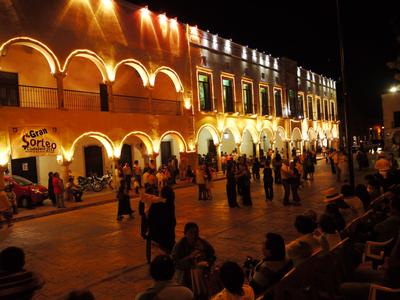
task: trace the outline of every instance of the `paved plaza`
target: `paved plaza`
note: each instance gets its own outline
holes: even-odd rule
[[[33,299],[60,299],[70,290],[76,288],[90,288],[98,299],[133,299],[136,294],[151,284],[145,257],[145,244],[140,235],[140,219],[137,215],[133,221],[125,219],[120,223],[116,221],[116,202],[15,223],[10,234],[0,248],[13,245],[21,247],[26,251],[27,269],[37,271],[44,277],[46,284]],[[297,236],[293,225],[295,216],[308,209],[313,209],[319,213],[324,209],[321,191],[336,184],[334,176],[330,172],[329,166],[323,161],[318,161],[314,182],[307,181],[300,193],[303,205],[283,207],[282,202],[282,186],[275,186],[275,199],[270,203],[264,202],[264,193],[262,184],[252,183],[253,207],[229,208],[226,200],[224,180],[215,182],[213,201],[197,201],[197,187],[192,186],[176,190],[177,239],[182,236],[184,224],[189,221],[197,222],[200,226],[200,234],[211,242],[215,248],[219,262],[230,259],[242,263],[247,255],[258,257],[261,253],[261,243],[266,232],[276,232],[282,234],[287,243]],[[132,199],[132,205],[137,211],[137,199]]]

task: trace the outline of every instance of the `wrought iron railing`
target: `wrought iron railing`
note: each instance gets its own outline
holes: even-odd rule
[[[100,94],[98,93],[92,92],[80,91],[64,89],[64,108],[71,110],[90,111],[100,111]]]
[[[176,100],[156,99],[152,99],[151,106],[152,104],[152,114],[157,114],[164,115],[162,114],[171,115],[180,115],[181,113],[181,102]]]
[[[6,85],[2,84],[0,87],[0,105],[5,106],[11,106],[33,108],[58,108],[58,102],[57,89],[55,88],[42,87],[23,85]]]
[[[114,110],[117,112],[143,113],[150,113],[150,102],[148,98],[122,95],[114,95]]]

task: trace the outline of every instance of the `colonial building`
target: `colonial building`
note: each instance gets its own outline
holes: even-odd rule
[[[122,0],[71,0],[67,1],[19,0],[0,0],[0,164],[12,172],[42,183],[46,183],[48,171],[58,171],[64,174],[83,175],[93,172],[100,174],[115,167],[115,161],[131,162],[137,159],[141,164],[154,158],[159,166],[174,154],[183,165],[196,164],[198,154],[213,152],[219,157],[221,152],[235,152],[255,156],[271,148],[288,155],[293,147],[302,150],[320,145],[333,146],[338,139],[338,125],[335,81],[298,66],[296,62],[287,58],[277,58],[192,26],[180,23],[177,19],[149,11],[146,7],[138,7]]]
[[[386,150],[391,150],[400,147],[400,86],[398,87],[394,87],[392,91],[388,93],[381,95],[382,103],[383,120],[384,126],[384,141]]]

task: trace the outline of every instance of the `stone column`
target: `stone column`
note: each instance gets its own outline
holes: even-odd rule
[[[115,171],[119,164],[119,158],[113,157],[111,160],[111,169],[112,175],[113,187],[116,192],[118,185],[117,183],[118,179]]]
[[[239,157],[241,154],[241,148],[240,150],[241,146],[241,143],[238,143],[236,144],[237,148],[237,153]]]
[[[260,143],[256,143],[256,157],[259,158],[260,158]]]
[[[65,187],[68,182],[69,177],[71,172],[69,168],[69,166],[71,163],[71,161],[66,161],[65,159],[62,163],[63,171],[62,169],[61,179],[63,180],[64,186]],[[68,199],[65,191],[64,198],[64,199]]]
[[[63,80],[66,74],[62,73],[56,73],[53,75],[56,79],[57,83],[57,92],[58,104],[58,108],[63,109],[65,105],[64,102],[64,97]]]
[[[4,189],[5,185],[4,176],[4,172],[6,171],[7,167],[8,166],[0,166],[0,191]]]
[[[222,170],[221,152],[221,143],[217,144],[219,145],[214,145],[216,146],[217,156],[217,167],[219,172],[223,171]]]
[[[115,105],[113,93],[113,82],[108,81],[104,83],[107,85],[108,103],[108,110],[111,112],[115,111],[116,108]]]

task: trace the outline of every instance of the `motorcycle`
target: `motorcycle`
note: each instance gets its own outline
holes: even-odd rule
[[[112,183],[113,179],[111,174],[110,172],[106,172],[108,173],[104,175],[101,177],[94,176],[96,177],[94,177],[96,181],[98,181],[101,185],[103,189],[107,187],[107,186],[111,189],[113,189]]]
[[[96,180],[94,176],[82,177],[84,176],[79,176],[78,179],[78,184],[81,189],[81,190],[86,191],[90,189],[96,192],[100,192],[103,188],[103,187],[100,181]]]

